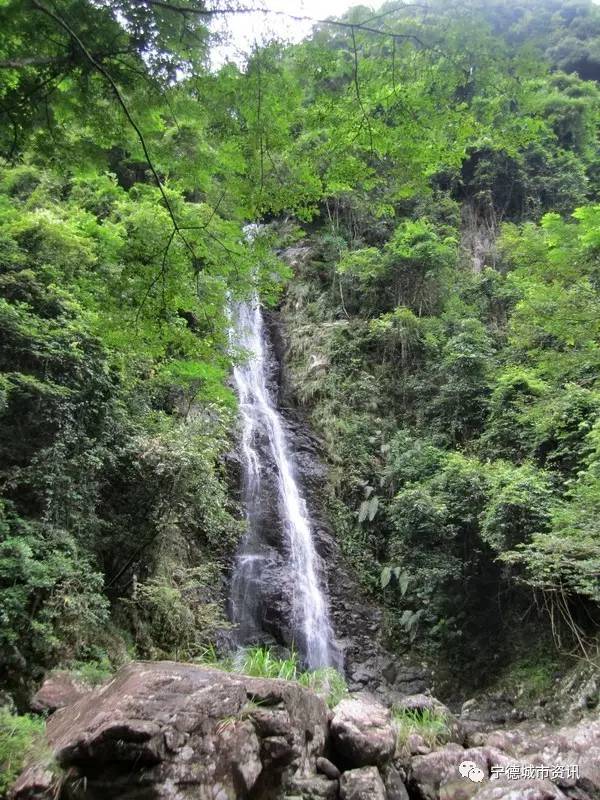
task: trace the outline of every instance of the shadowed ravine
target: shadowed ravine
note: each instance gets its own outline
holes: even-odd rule
[[[239,304],[235,311],[235,343],[249,354],[247,360],[234,368],[234,382],[239,399],[241,422],[241,449],[243,473],[243,493],[248,529],[238,552],[231,592],[231,614],[240,644],[260,640],[269,613],[264,594],[272,591],[270,566],[283,555],[285,576],[282,589],[291,596],[284,598],[290,619],[285,621],[291,640],[285,644],[293,644],[308,667],[313,668],[334,664],[337,660],[327,601],[321,582],[320,559],[315,549],[308,510],[294,474],[292,458],[281,417],[269,390],[269,347],[265,337],[262,314],[256,298],[249,302]]]

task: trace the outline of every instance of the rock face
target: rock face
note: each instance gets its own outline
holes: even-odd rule
[[[334,750],[344,764],[359,766],[376,766],[384,763],[390,759],[394,752],[396,740],[396,733],[391,721],[390,712],[367,695],[358,695],[341,701],[336,708],[330,727]]]
[[[591,719],[587,718],[567,727],[562,727],[557,730],[544,723],[529,723],[517,728],[492,732],[486,735],[485,741],[487,746],[505,753],[520,763],[539,765],[551,765],[559,768],[559,774],[552,778],[553,782],[563,790],[568,791],[575,787],[593,797],[600,797],[600,718]],[[577,766],[578,777],[566,774],[570,765]],[[561,774],[561,768],[565,768],[565,774]]]
[[[365,768],[350,770],[342,774],[340,782],[340,796],[341,800],[386,800],[387,796],[386,790],[379,773],[375,767],[365,767]]]
[[[293,682],[247,678],[193,665],[170,662],[134,663],[124,667],[110,684],[85,696],[71,707],[58,711],[48,722],[48,740],[59,765],[68,772],[62,796],[79,787],[77,796],[92,800],[186,800],[231,800],[248,797],[282,797],[288,784],[316,776],[316,759],[325,750],[328,711],[322,699]],[[39,783],[39,772],[23,774],[12,792],[12,798],[28,798]]]
[[[566,800],[566,796],[553,784],[547,780],[524,780],[522,781],[494,781],[478,791],[475,797],[479,800]]]
[[[323,576],[326,582],[332,622],[340,657],[351,692],[367,690],[375,693],[389,705],[404,694],[423,692],[431,683],[431,676],[427,667],[408,658],[393,657],[381,644],[382,613],[366,596],[348,566],[327,520],[325,494],[327,475],[323,448],[306,423],[295,401],[294,388],[286,362],[288,343],[284,321],[278,313],[265,313],[265,320],[274,357],[272,382],[276,390],[288,440],[294,455],[294,467],[311,515],[312,529],[316,550],[323,560]],[[276,612],[270,616],[270,632],[280,641],[285,641],[285,629],[277,630],[277,620],[285,615],[284,592],[279,591],[286,581],[284,572],[274,575],[269,582],[273,596],[268,598],[270,606]],[[293,267],[301,266],[313,255],[310,246],[297,246],[279,254]]]
[[[318,695],[294,682],[253,678],[194,665],[171,662],[137,662],[124,667],[109,684],[89,692],[72,705],[56,711],[47,724],[47,741],[63,773],[58,780],[45,762],[27,768],[8,797],[13,800],[596,800],[600,797],[600,717],[592,715],[556,729],[541,721],[521,723],[513,727],[479,731],[479,744],[467,747],[463,742],[428,738],[427,748],[413,747],[397,732],[388,710],[369,694],[346,697],[330,712]],[[430,696],[404,697],[403,708],[415,715],[434,709],[448,716],[451,712]],[[424,741],[426,724],[420,737],[416,730],[412,735]]]
[[[406,762],[409,790],[412,796],[424,800],[546,800],[559,800],[566,797],[575,800],[594,800],[600,796],[600,719],[588,718],[568,727],[552,728],[544,723],[525,723],[515,728],[495,730],[481,735],[482,745],[466,749],[455,743],[450,743],[426,755],[413,757]]]
[[[58,709],[71,705],[90,691],[91,687],[75,679],[70,673],[63,671],[57,671],[49,675],[44,681],[40,689],[36,692],[31,701],[31,710],[37,713],[52,713]]]

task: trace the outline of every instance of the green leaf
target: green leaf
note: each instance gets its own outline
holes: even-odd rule
[[[381,573],[380,579],[381,587],[385,588],[389,585],[392,575],[392,571],[390,567],[384,567]]]
[[[361,525],[366,519],[369,512],[369,501],[363,501],[359,508],[358,517],[358,521]]]
[[[379,500],[377,496],[372,496],[368,502],[368,517],[369,521],[373,520],[377,512],[379,505]]]
[[[403,572],[399,578],[399,585],[402,597],[406,594],[410,581],[410,577],[407,572]]]

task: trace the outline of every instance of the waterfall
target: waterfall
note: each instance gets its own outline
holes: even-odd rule
[[[319,557],[315,549],[307,506],[296,481],[283,421],[269,390],[269,353],[259,301],[255,296],[252,301],[238,304],[235,310],[235,343],[249,354],[246,362],[234,368],[233,377],[239,400],[241,423],[241,448],[243,472],[243,490],[248,528],[238,553],[231,589],[231,613],[241,641],[248,642],[260,638],[265,616],[265,593],[273,589],[272,583],[279,580],[271,568],[274,558],[279,559],[279,570],[284,570],[292,619],[287,621],[295,647],[308,667],[315,668],[332,664],[335,659],[328,606],[319,581]],[[265,518],[268,506],[275,508],[277,532],[273,541],[273,521]]]

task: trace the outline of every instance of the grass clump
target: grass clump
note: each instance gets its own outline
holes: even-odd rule
[[[50,759],[50,755],[45,745],[43,737],[45,725],[43,720],[30,715],[14,715],[6,708],[0,708],[0,797],[5,794],[17,778],[28,762],[35,760]]]
[[[242,650],[234,660],[234,671],[254,677],[275,678],[287,680],[298,680],[301,672],[297,655],[293,650],[288,658],[277,658],[268,647],[252,647]]]
[[[423,739],[426,745],[432,748],[445,742],[450,733],[447,717],[443,712],[432,709],[413,710],[409,709],[393,709],[392,714],[393,722],[396,729],[398,746],[407,745],[410,734],[417,734]]]
[[[69,670],[73,676],[89,686],[96,686],[106,681],[114,674],[114,670],[108,658],[108,656],[98,660],[82,661],[75,661],[70,663]]]
[[[212,667],[253,677],[271,678],[295,681],[312,690],[324,699],[331,709],[349,692],[344,677],[334,667],[324,667],[314,670],[302,670],[297,654],[293,649],[288,657],[282,658],[275,655],[270,648],[262,646],[244,648],[233,658],[218,658],[215,649],[211,647],[206,649],[198,660]]]
[[[299,682],[324,698],[330,708],[335,707],[348,693],[347,685],[343,675],[338,672],[335,668],[329,667],[323,667],[315,670],[302,673],[299,678]]]

